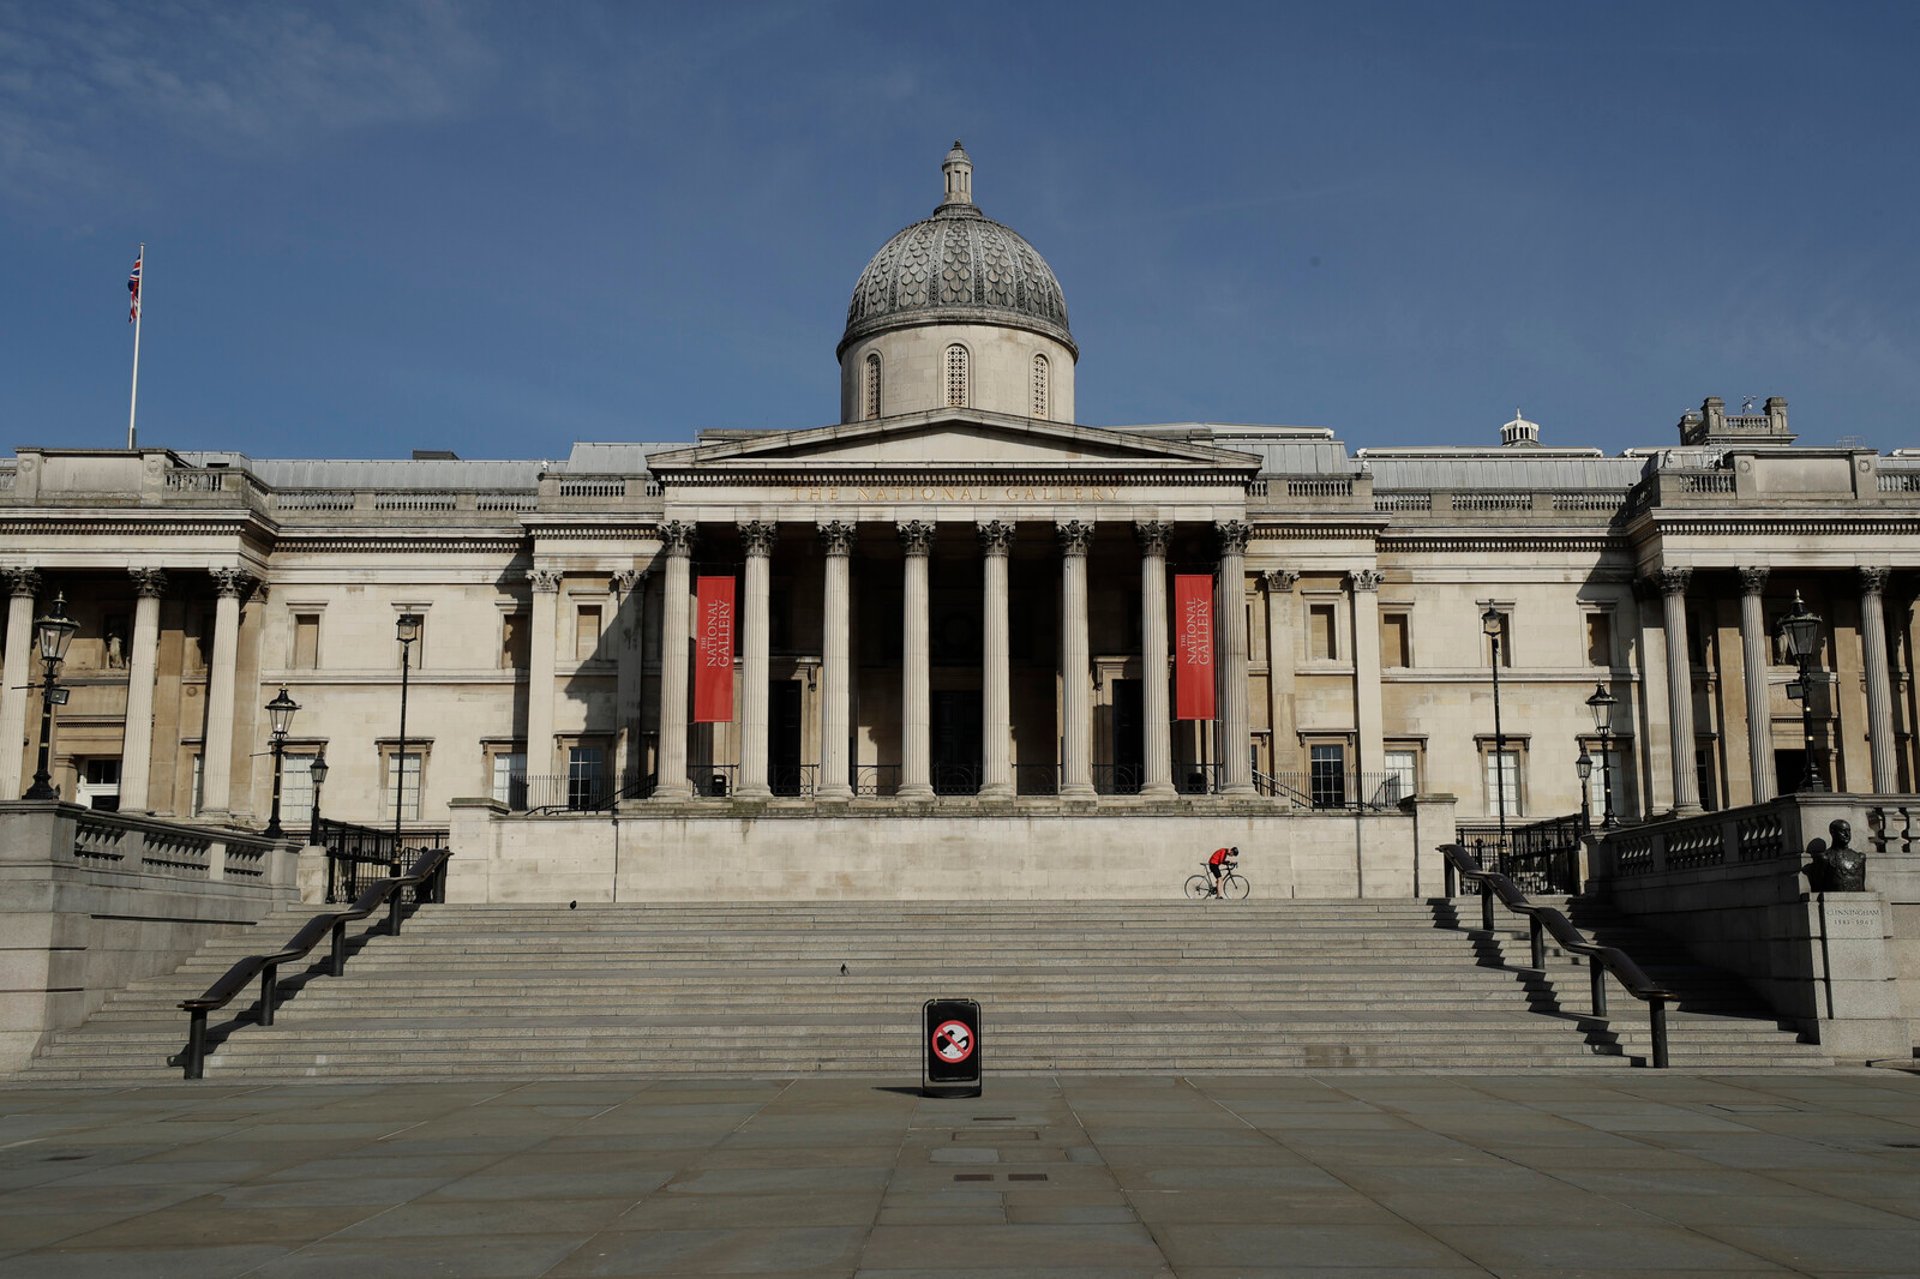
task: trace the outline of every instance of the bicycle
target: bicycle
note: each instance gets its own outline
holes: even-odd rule
[[[1230,869],[1222,876],[1221,887],[1223,895],[1229,900],[1241,900],[1248,896],[1250,889],[1248,881],[1234,870]],[[1186,880],[1185,889],[1186,896],[1193,899],[1204,899],[1213,896],[1211,871],[1204,870]],[[1210,863],[1201,863],[1205,868]]]

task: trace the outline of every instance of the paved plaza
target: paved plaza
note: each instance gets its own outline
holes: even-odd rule
[[[1489,1076],[1355,1073],[1245,1077],[991,1077],[980,1100],[925,1100],[906,1081],[843,1078],[156,1086],[120,1089],[0,1088],[0,1270],[12,1279],[100,1276],[185,1279],[421,1276],[920,1275],[1247,1276],[1920,1274],[1920,1078],[1892,1071],[1701,1076],[1623,1071]]]

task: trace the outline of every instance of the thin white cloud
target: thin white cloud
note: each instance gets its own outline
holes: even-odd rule
[[[232,154],[290,154],[317,137],[371,126],[447,119],[463,110],[486,80],[496,59],[457,6],[438,0],[409,0],[381,5],[224,4],[187,0],[166,4],[116,4],[95,0],[46,5],[0,2],[0,178],[18,199],[50,200],[61,194],[89,193],[111,180],[118,158],[135,146],[174,141]]]

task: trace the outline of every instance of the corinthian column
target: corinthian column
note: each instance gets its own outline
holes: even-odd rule
[[[934,529],[932,522],[902,521],[896,527],[905,553],[903,591],[903,679],[901,732],[902,770],[899,797],[924,800],[933,796],[930,780],[930,657],[928,599],[928,560]]]
[[[689,799],[692,794],[687,765],[689,709],[690,615],[689,588],[691,550],[697,527],[689,521],[668,521],[659,528],[667,553],[662,609],[660,734],[655,798],[672,801]]]
[[[983,750],[983,775],[979,795],[986,798],[1004,798],[1013,794],[1010,757],[1010,678],[1008,596],[1009,553],[1016,526],[1008,521],[980,522],[977,531],[983,554],[982,744]]]
[[[1215,600],[1222,653],[1219,666],[1220,694],[1220,761],[1223,794],[1253,795],[1250,753],[1249,666],[1244,577],[1244,556],[1251,532],[1249,524],[1236,520],[1215,523],[1221,550]]]
[[[39,574],[28,568],[11,568],[0,571],[6,579],[10,594],[4,657],[4,689],[0,691],[0,798],[19,799],[23,789],[28,686],[37,677],[33,667],[33,606],[40,584]]]
[[[1096,794],[1091,780],[1092,697],[1086,566],[1094,525],[1073,519],[1055,526],[1063,555],[1062,590],[1062,644],[1061,667],[1063,731],[1061,797],[1090,798]]]
[[[613,616],[616,657],[616,794],[629,797],[643,767],[644,754],[640,715],[642,701],[643,671],[646,570],[624,569],[610,574],[610,587],[615,603]]]
[[[1752,803],[1765,803],[1776,797],[1776,781],[1772,741],[1767,642],[1762,595],[1769,573],[1767,567],[1740,569],[1739,577],[1741,587],[1740,618]]]
[[[1671,768],[1676,812],[1692,812],[1700,809],[1694,754],[1695,744],[1691,671],[1688,648],[1685,594],[1692,570],[1685,568],[1665,568],[1652,575],[1662,597],[1668,684]]]
[[[241,601],[252,589],[254,577],[239,568],[211,569],[217,592],[214,642],[209,672],[202,763],[202,814],[224,817],[231,813],[231,765],[235,704],[235,685]]]
[[[1172,526],[1162,521],[1143,521],[1135,523],[1135,534],[1141,553],[1141,598],[1143,689],[1142,706],[1145,774],[1140,794],[1166,798],[1176,794],[1172,782],[1166,583],[1166,552]]]
[[[826,554],[824,569],[819,798],[832,801],[851,800],[848,751],[851,702],[850,645],[850,555],[856,532],[855,524],[830,520],[817,526]]]
[[[148,806],[153,730],[153,704],[157,659],[160,601],[166,585],[165,573],[157,569],[131,569],[137,595],[129,667],[129,677],[121,765],[121,804],[123,811],[149,812]]]
[[[558,648],[558,601],[564,573],[556,568],[535,568],[527,573],[532,592],[528,654],[527,774],[531,777],[549,778],[555,771],[555,670]],[[556,786],[543,798],[538,790],[530,803],[537,805],[554,802],[554,796],[564,794],[564,789]],[[554,786],[549,780],[531,784],[537,787]]]
[[[751,799],[771,797],[767,775],[768,765],[770,578],[770,557],[778,526],[772,522],[752,521],[739,524],[740,537],[746,553],[745,574],[745,631],[743,639],[741,734],[738,795]]]
[[[1355,702],[1358,757],[1355,768],[1361,779],[1358,783],[1364,790],[1367,774],[1376,774],[1384,767],[1384,727],[1382,693],[1378,593],[1384,574],[1376,569],[1361,569],[1350,573],[1352,609]]]
[[[1889,570],[1883,567],[1862,567],[1857,570],[1861,593],[1861,625],[1866,684],[1869,738],[1873,787],[1876,794],[1889,794],[1896,790],[1898,779],[1893,730],[1893,712],[1887,650],[1883,598]]]

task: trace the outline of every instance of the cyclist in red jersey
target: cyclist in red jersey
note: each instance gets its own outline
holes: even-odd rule
[[[1208,860],[1207,867],[1212,879],[1212,895],[1217,898],[1224,898],[1224,879],[1226,874],[1236,868],[1240,850],[1235,846],[1216,849]]]

